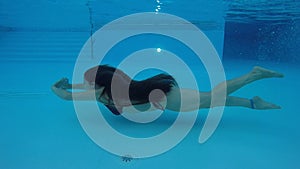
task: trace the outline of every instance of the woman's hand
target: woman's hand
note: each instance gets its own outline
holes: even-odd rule
[[[56,88],[64,89],[68,89],[70,85],[69,82],[70,81],[66,78],[62,78],[62,79],[56,82],[53,86]]]
[[[62,78],[62,79],[53,84],[51,88],[54,93],[61,98],[65,100],[72,100],[72,93],[67,91],[67,89],[68,89],[70,85],[67,78]]]
[[[71,89],[74,84],[69,84],[69,80],[67,78],[63,78],[53,84],[51,88],[54,93],[59,97],[65,100],[74,100],[72,99],[81,100],[96,100],[95,97],[98,98],[102,95],[104,88],[105,87],[100,88],[96,90],[92,89],[87,90],[81,87],[82,88],[79,88],[84,90],[80,92],[69,91],[66,89]],[[79,86],[85,86],[82,84],[76,85]]]

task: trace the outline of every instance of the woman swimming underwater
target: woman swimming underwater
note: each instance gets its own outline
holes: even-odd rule
[[[196,90],[179,88],[174,78],[170,75],[164,74],[160,74],[141,81],[137,81],[132,79],[121,70],[105,65],[101,65],[88,69],[84,75],[84,83],[80,84],[69,84],[68,79],[64,77],[52,86],[52,91],[61,98],[67,100],[94,100],[95,98],[106,106],[110,111],[116,115],[118,115],[122,113],[126,107],[139,107],[143,110],[147,110],[150,106],[154,108],[164,110],[166,109],[179,112],[186,112],[203,108],[208,108],[216,106],[224,106],[221,103],[212,105],[211,104],[212,93],[218,96],[218,92],[223,91],[226,87],[226,97],[225,106],[233,106],[246,107],[248,108],[261,110],[268,109],[280,109],[280,106],[267,102],[257,96],[250,99],[232,96],[229,95],[244,86],[255,81],[266,78],[278,78],[283,77],[283,74],[260,67],[256,66],[248,73],[240,77],[221,83],[208,92],[201,92]],[[80,92],[72,92],[67,90],[69,89],[80,89],[85,90]]]

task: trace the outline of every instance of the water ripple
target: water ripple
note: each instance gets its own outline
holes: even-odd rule
[[[300,1],[296,0],[283,0],[277,1],[259,0],[245,1],[247,0],[237,1],[232,1],[226,0],[227,6],[228,4],[228,9],[225,17],[227,21],[242,22],[269,22],[275,24],[279,24],[294,21],[300,20]]]

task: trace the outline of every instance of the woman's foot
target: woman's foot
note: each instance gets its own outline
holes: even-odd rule
[[[265,101],[259,97],[257,96],[256,96],[252,98],[253,106],[252,108],[255,109],[263,110],[270,109],[281,109],[281,107],[272,103],[270,103],[266,101]]]
[[[259,79],[266,78],[276,78],[274,77],[280,78],[284,77],[284,75],[278,72],[274,71],[264,68],[257,66],[255,66],[251,72],[252,73],[250,73],[252,77]]]

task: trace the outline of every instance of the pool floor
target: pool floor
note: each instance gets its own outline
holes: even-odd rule
[[[195,124],[190,132],[180,144],[163,154],[151,158],[135,159],[126,162],[120,157],[107,152],[98,146],[89,138],[80,125],[71,101],[64,101],[60,99],[51,92],[50,87],[54,82],[63,77],[72,78],[74,60],[62,59],[57,55],[58,60],[21,60],[17,55],[23,56],[17,51],[10,51],[11,57],[3,57],[0,66],[2,83],[0,85],[0,102],[1,108],[0,129],[1,133],[0,146],[0,167],[7,169],[27,168],[33,169],[48,168],[57,169],[69,168],[78,169],[89,168],[93,169],[104,168],[141,168],[145,169],[160,168],[204,168],[215,169],[224,168],[237,169],[270,168],[274,169],[291,168],[300,168],[299,158],[300,154],[300,127],[299,123],[300,117],[300,112],[297,107],[300,82],[298,78],[300,70],[298,65],[289,63],[279,63],[243,60],[227,60],[223,62],[226,74],[229,79],[243,74],[249,71],[255,64],[279,71],[285,74],[284,79],[267,79],[253,83],[237,91],[234,95],[250,98],[256,95],[282,106],[282,110],[268,110],[264,111],[233,107],[226,107],[222,119],[216,131],[210,139],[203,144],[198,144],[198,138],[207,114],[207,110],[200,110]],[[122,127],[138,132],[140,128],[129,125],[119,117],[115,118],[107,112],[112,120],[120,120]],[[164,124],[157,124],[154,129],[164,127]],[[70,55],[79,51],[71,50],[71,52],[63,51]],[[47,54],[48,47],[41,51]],[[166,112],[172,117],[174,112]],[[81,45],[75,44],[74,49]],[[16,45],[14,49],[20,49]]]

